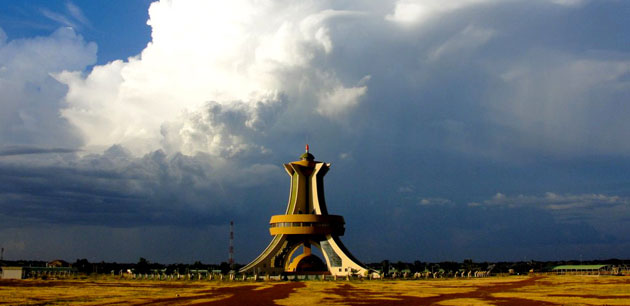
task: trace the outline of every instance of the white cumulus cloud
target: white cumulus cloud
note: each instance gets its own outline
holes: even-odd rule
[[[274,104],[287,108],[295,107],[315,110],[323,116],[336,116],[357,105],[360,97],[366,93],[367,85],[349,86],[336,77],[335,70],[313,64],[314,60],[327,56],[335,47],[329,33],[329,24],[341,18],[353,18],[354,12],[332,10],[317,2],[287,3],[238,1],[218,2],[167,0],[153,3],[149,9],[152,40],[142,53],[125,61],[115,61],[102,66],[97,66],[86,76],[76,72],[65,72],[58,75],[57,79],[70,87],[62,115],[82,132],[88,150],[101,150],[113,144],[122,144],[136,154],[143,154],[161,148],[166,144],[170,150],[189,153],[202,152],[213,154],[232,153],[261,147],[248,144],[243,140],[251,130],[260,130],[265,125],[271,125],[276,116],[261,119],[262,111],[273,108],[275,113],[281,112]],[[218,121],[222,116],[214,113],[219,108],[221,114],[236,114],[229,120],[242,120],[230,126]]]
[[[386,16],[386,19],[398,23],[418,23],[423,22],[440,15],[441,14],[460,9],[473,5],[490,1],[488,0],[456,0],[450,1],[428,0],[398,0],[395,5],[394,12]]]
[[[95,44],[86,42],[70,28],[61,28],[47,37],[41,37],[7,40],[6,34],[0,28],[0,106],[2,110],[0,114],[0,144],[7,145],[33,145],[63,147],[76,147],[82,143],[74,131],[64,119],[60,118],[59,109],[63,106],[61,102],[67,89],[50,75],[66,70],[80,71],[96,61],[96,52],[97,48]]]

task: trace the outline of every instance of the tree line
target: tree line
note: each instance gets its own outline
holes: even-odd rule
[[[555,266],[564,265],[587,265],[602,264],[618,266],[630,265],[630,259],[582,260],[550,261],[541,261],[531,260],[527,261],[501,262],[476,262],[471,259],[467,259],[461,262],[450,261],[436,262],[425,262],[418,260],[410,262],[384,260],[380,262],[369,263],[365,265],[370,269],[380,271],[386,274],[405,271],[412,273],[428,271],[435,272],[454,272],[463,270],[470,271],[486,271],[491,270],[492,274],[508,273],[521,274],[526,274],[531,271],[538,272],[550,272]],[[80,273],[87,274],[113,274],[117,275],[122,272],[130,271],[141,274],[158,272],[168,274],[185,274],[192,270],[220,271],[224,275],[232,270],[237,271],[244,265],[235,263],[232,267],[228,262],[222,262],[218,264],[208,264],[197,261],[191,264],[187,263],[177,263],[165,264],[154,262],[142,257],[136,263],[100,262],[89,262],[86,258],[78,259],[69,265]],[[21,260],[11,261],[3,260],[0,265],[5,266],[40,267],[46,267],[49,262],[34,260]]]

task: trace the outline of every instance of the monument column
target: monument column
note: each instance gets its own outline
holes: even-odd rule
[[[284,164],[285,169],[291,178],[291,184],[287,208],[284,215],[273,215],[270,220],[270,234],[274,237],[267,248],[255,259],[238,272],[245,273],[251,272],[272,274],[287,273],[310,274],[329,274],[343,276],[350,274],[358,274],[362,275],[368,270],[346,248],[338,237],[343,235],[345,230],[345,222],[342,216],[328,214],[324,194],[323,178],[330,168],[330,163],[316,162],[307,145],[305,153],[300,156],[300,160]],[[325,264],[316,256],[311,253],[311,246],[319,248],[324,256]],[[293,256],[302,246],[302,255]]]

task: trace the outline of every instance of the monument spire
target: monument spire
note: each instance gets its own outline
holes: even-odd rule
[[[339,237],[345,233],[345,222],[342,216],[328,214],[324,194],[323,178],[330,168],[330,163],[316,161],[310,151],[307,143],[305,152],[300,156],[300,160],[284,164],[285,169],[291,178],[291,184],[288,204],[284,215],[275,215],[271,217],[269,230],[273,238],[268,247],[255,259],[240,270],[241,274],[251,272],[269,274],[291,273],[318,274],[329,274],[341,276],[353,274],[364,274],[368,269],[356,259],[352,255],[342,243]],[[313,245],[320,249],[324,257],[325,262],[310,252]],[[301,246],[302,254],[294,256]]]

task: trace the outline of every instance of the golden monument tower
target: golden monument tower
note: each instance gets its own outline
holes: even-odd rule
[[[345,230],[343,217],[338,215],[329,215],[327,209],[324,196],[323,178],[330,168],[330,163],[315,161],[306,144],[306,152],[300,156],[300,160],[284,164],[285,169],[291,178],[291,184],[288,205],[284,215],[273,215],[270,220],[270,234],[274,237],[266,249],[252,262],[240,269],[240,273],[273,274],[287,273],[302,274],[328,274],[342,276],[353,274],[364,275],[368,269],[358,261],[346,248],[338,237],[343,235]],[[310,253],[312,245],[318,247],[325,258],[325,264],[316,256]],[[302,246],[302,255],[293,256]]]

